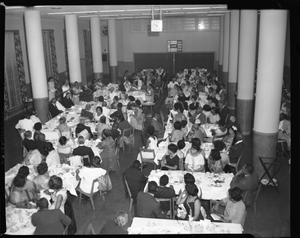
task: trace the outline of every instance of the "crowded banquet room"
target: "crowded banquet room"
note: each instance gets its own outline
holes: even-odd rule
[[[206,4],[150,5],[56,5],[12,6],[1,4],[4,8],[4,96],[2,146],[3,191],[1,201],[1,235],[35,235],[156,234],[221,235],[235,234],[253,237],[288,237],[295,233],[290,222],[291,178],[291,118],[291,74],[293,39],[291,35],[294,10],[289,6],[252,7],[245,8],[222,4]]]

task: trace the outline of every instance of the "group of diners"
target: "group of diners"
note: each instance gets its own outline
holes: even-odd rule
[[[188,172],[183,175],[184,179],[185,189],[176,194],[173,185],[169,183],[169,177],[166,173],[160,177],[158,185],[155,181],[148,181],[148,177],[141,172],[141,163],[136,159],[130,168],[126,169],[124,175],[129,187],[135,206],[135,216],[147,218],[172,218],[172,214],[175,213],[175,218],[184,220],[197,221],[207,219],[214,221],[210,214],[210,210],[214,213],[219,214],[221,222],[232,223],[242,223],[246,215],[246,206],[252,205],[255,198],[256,190],[258,187],[259,181],[258,176],[251,164],[245,164],[236,174],[230,183],[230,188],[228,191],[228,196],[219,200],[212,200],[213,207],[208,209],[207,204],[202,206],[202,191],[200,185],[195,183],[195,178],[191,172]],[[175,206],[170,207],[169,201],[159,201],[155,198],[172,198]],[[145,192],[145,186],[147,186],[147,192]],[[221,207],[225,209],[218,209]],[[247,191],[247,197],[245,195]],[[177,211],[182,210],[182,212]]]

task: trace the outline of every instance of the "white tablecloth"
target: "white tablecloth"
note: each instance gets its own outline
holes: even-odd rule
[[[143,91],[132,91],[127,93],[128,95],[132,95],[136,99],[140,100],[141,103],[145,101],[146,101],[146,99],[145,92]]]
[[[31,215],[36,212],[37,212],[37,209],[26,209],[14,208],[11,206],[7,207],[6,208],[6,224],[7,230],[5,234],[10,235],[33,235],[36,228],[36,227],[32,225],[31,220]]]
[[[179,221],[171,219],[162,219],[146,218],[134,217],[131,225],[128,229],[128,234],[193,234],[224,234],[235,233],[240,234],[244,231],[240,224],[226,223],[214,223],[207,220],[194,221],[190,225],[188,221]]]
[[[210,124],[206,123],[208,124],[202,125],[200,126],[205,130],[206,136],[210,138],[213,137],[212,132],[211,134],[211,129],[217,130],[215,129],[219,128],[218,124]]]
[[[227,197],[227,192],[230,187],[230,183],[233,177],[233,173],[227,174],[223,174],[219,175],[207,172],[208,173],[195,172],[191,174],[193,174],[196,180],[195,184],[202,189],[202,199],[208,199],[219,200]],[[184,191],[185,187],[184,180],[184,175],[188,171],[172,171],[152,170],[148,177],[148,181],[155,181],[159,185],[159,179],[162,175],[166,174],[169,178],[169,182],[168,186],[171,185],[174,187],[176,194],[179,194],[180,190]],[[216,183],[213,181],[220,180],[224,179],[224,182],[218,183],[220,187],[216,187]],[[148,188],[148,185],[146,185],[144,191],[146,192]]]

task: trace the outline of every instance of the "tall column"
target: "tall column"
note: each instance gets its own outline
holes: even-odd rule
[[[42,33],[40,11],[26,11],[24,14],[25,21],[25,25],[26,41],[27,45],[30,74],[32,91],[33,95],[33,101],[36,112],[42,123],[44,123],[49,120],[47,117],[49,101],[48,96],[48,89],[47,84],[45,64],[43,44]]]
[[[254,90],[255,70],[256,56],[257,34],[257,10],[241,10],[240,23],[239,53],[238,72],[238,84],[237,107],[237,120],[240,124],[243,135],[250,135],[252,127],[253,109],[253,98]]]
[[[118,80],[118,72],[117,53],[116,38],[116,34],[115,19],[109,19],[108,22],[108,29],[109,47],[109,54],[110,70],[111,83],[116,83]]]
[[[257,81],[253,135],[253,164],[260,177],[264,172],[263,168],[260,163],[258,157],[276,157],[276,149],[278,134],[279,117],[280,109],[284,63],[285,45],[287,21],[287,10],[261,10],[260,15],[259,42]]]
[[[223,76],[222,81],[225,86],[226,90],[227,88],[228,77],[229,63],[229,48],[230,30],[230,13],[225,13],[224,20],[224,44],[223,49],[224,47],[223,56]]]
[[[222,16],[220,16],[220,30],[219,37],[220,41],[219,42],[219,57],[218,74],[218,78],[219,82],[222,82],[223,74],[222,76],[223,66],[223,57],[224,35],[224,17]]]
[[[93,67],[94,79],[103,78],[103,69],[102,56],[101,39],[100,24],[100,20],[97,16],[96,18],[92,18],[90,19],[91,29],[91,35],[92,51],[93,63]]]
[[[81,76],[80,51],[79,48],[78,27],[77,20],[77,15],[66,15],[65,18],[66,32],[67,44],[67,48],[68,58],[69,68],[70,82],[73,83],[77,81],[80,85],[82,81]]]
[[[237,87],[237,81],[238,63],[238,59],[239,37],[239,10],[233,10],[231,11],[230,24],[230,33],[229,54],[229,74],[227,88],[228,88],[228,92],[227,96],[228,100],[228,107],[230,115],[231,115],[235,116],[235,112],[236,100],[235,94]]]

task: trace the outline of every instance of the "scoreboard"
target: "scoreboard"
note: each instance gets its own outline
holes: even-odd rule
[[[182,52],[183,46],[183,41],[181,40],[168,40],[167,43],[168,52]]]

